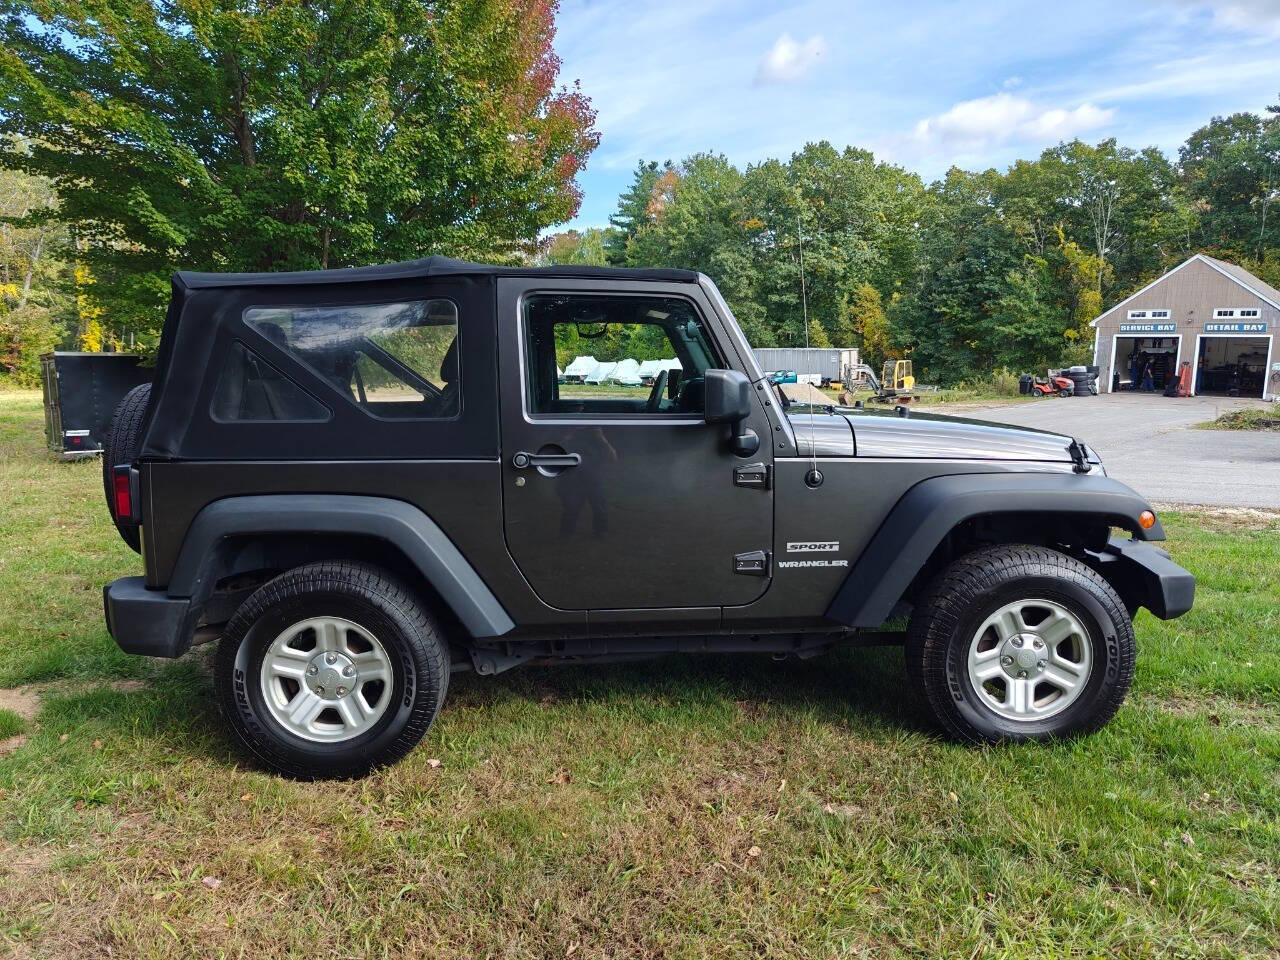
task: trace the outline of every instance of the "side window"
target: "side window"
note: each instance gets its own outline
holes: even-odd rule
[[[214,419],[225,422],[250,421],[325,421],[331,416],[328,408],[237,341],[227,352],[215,387],[210,413]]]
[[[266,307],[246,309],[243,320],[256,332],[299,359],[366,412],[381,418],[448,419],[461,414],[460,367],[458,356],[458,311],[453,301],[438,299],[397,303],[314,307]]]
[[[648,416],[699,415],[704,411],[703,374],[718,365],[704,323],[691,303],[680,298],[584,294],[538,294],[524,298],[523,311],[528,409],[533,415],[632,415]]]

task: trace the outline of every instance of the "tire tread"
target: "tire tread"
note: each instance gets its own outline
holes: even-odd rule
[[[223,713],[242,746],[261,763],[293,779],[348,779],[362,776],[374,769],[395,763],[409,753],[427,732],[443,704],[447,691],[450,669],[449,648],[437,624],[413,590],[383,569],[363,562],[332,560],[308,564],[288,571],[267,582],[246,599],[227,624],[218,648],[215,683]],[[391,743],[375,754],[350,763],[318,766],[302,763],[267,739],[255,735],[242,724],[237,707],[233,682],[237,653],[252,624],[272,607],[312,593],[352,595],[378,606],[383,614],[402,621],[403,632],[421,659],[415,699],[408,720]]]
[[[922,693],[936,719],[952,739],[972,744],[1081,735],[1096,731],[1111,720],[1125,700],[1132,681],[1136,659],[1136,646],[1132,623],[1120,597],[1106,580],[1082,562],[1053,548],[1032,545],[1006,544],[978,549],[955,560],[928,585],[918,600],[907,631],[906,660],[909,677]],[[1115,682],[1104,686],[1089,715],[1062,733],[994,734],[974,728],[956,710],[949,689],[947,654],[966,610],[983,595],[1023,577],[1051,578],[1068,582],[1088,591],[1104,608],[1117,632],[1119,654]]]

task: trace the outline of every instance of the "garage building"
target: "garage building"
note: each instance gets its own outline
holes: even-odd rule
[[[1235,265],[1199,253],[1091,321],[1095,329],[1094,363],[1100,368],[1099,385],[1108,392],[1148,389],[1163,392],[1188,364],[1191,393],[1275,399],[1280,395],[1280,358],[1274,350],[1275,333],[1280,320],[1280,291]]]

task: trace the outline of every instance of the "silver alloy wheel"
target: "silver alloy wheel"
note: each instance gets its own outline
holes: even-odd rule
[[[1009,602],[992,613],[977,630],[968,650],[968,678],[983,704],[1005,719],[1022,722],[1040,721],[1062,712],[1079,697],[1088,683],[1093,662],[1092,644],[1085,626],[1075,614],[1059,603],[1039,598]]]
[[[386,712],[392,698],[393,667],[386,651],[374,635],[354,622],[338,617],[317,617],[299,621],[281,632],[272,642],[263,659],[260,673],[262,693],[271,715],[290,732],[309,741],[331,743],[349,740],[369,730]]]

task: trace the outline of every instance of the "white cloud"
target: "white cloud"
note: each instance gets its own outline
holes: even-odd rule
[[[815,34],[802,43],[797,42],[790,34],[783,32],[757,66],[756,83],[785,83],[799,80],[829,54],[829,45],[822,35]]]
[[[1207,11],[1212,15],[1215,25],[1225,29],[1270,35],[1280,34],[1280,0],[1207,0],[1181,0],[1185,6]]]
[[[1070,111],[1058,108],[1048,110],[1038,115],[1026,125],[1026,131],[1038,137],[1059,139],[1072,137],[1083,132],[1095,130],[1107,125],[1114,116],[1115,110],[1100,108],[1090,103],[1085,103]]]
[[[916,140],[927,143],[939,143],[954,147],[978,149],[1016,141],[1033,140],[1037,141],[1065,139],[1106,126],[1114,116],[1114,110],[1100,108],[1091,103],[1084,103],[1073,109],[1041,107],[1025,97],[1004,92],[958,103],[943,113],[920,121],[915,128]]]

